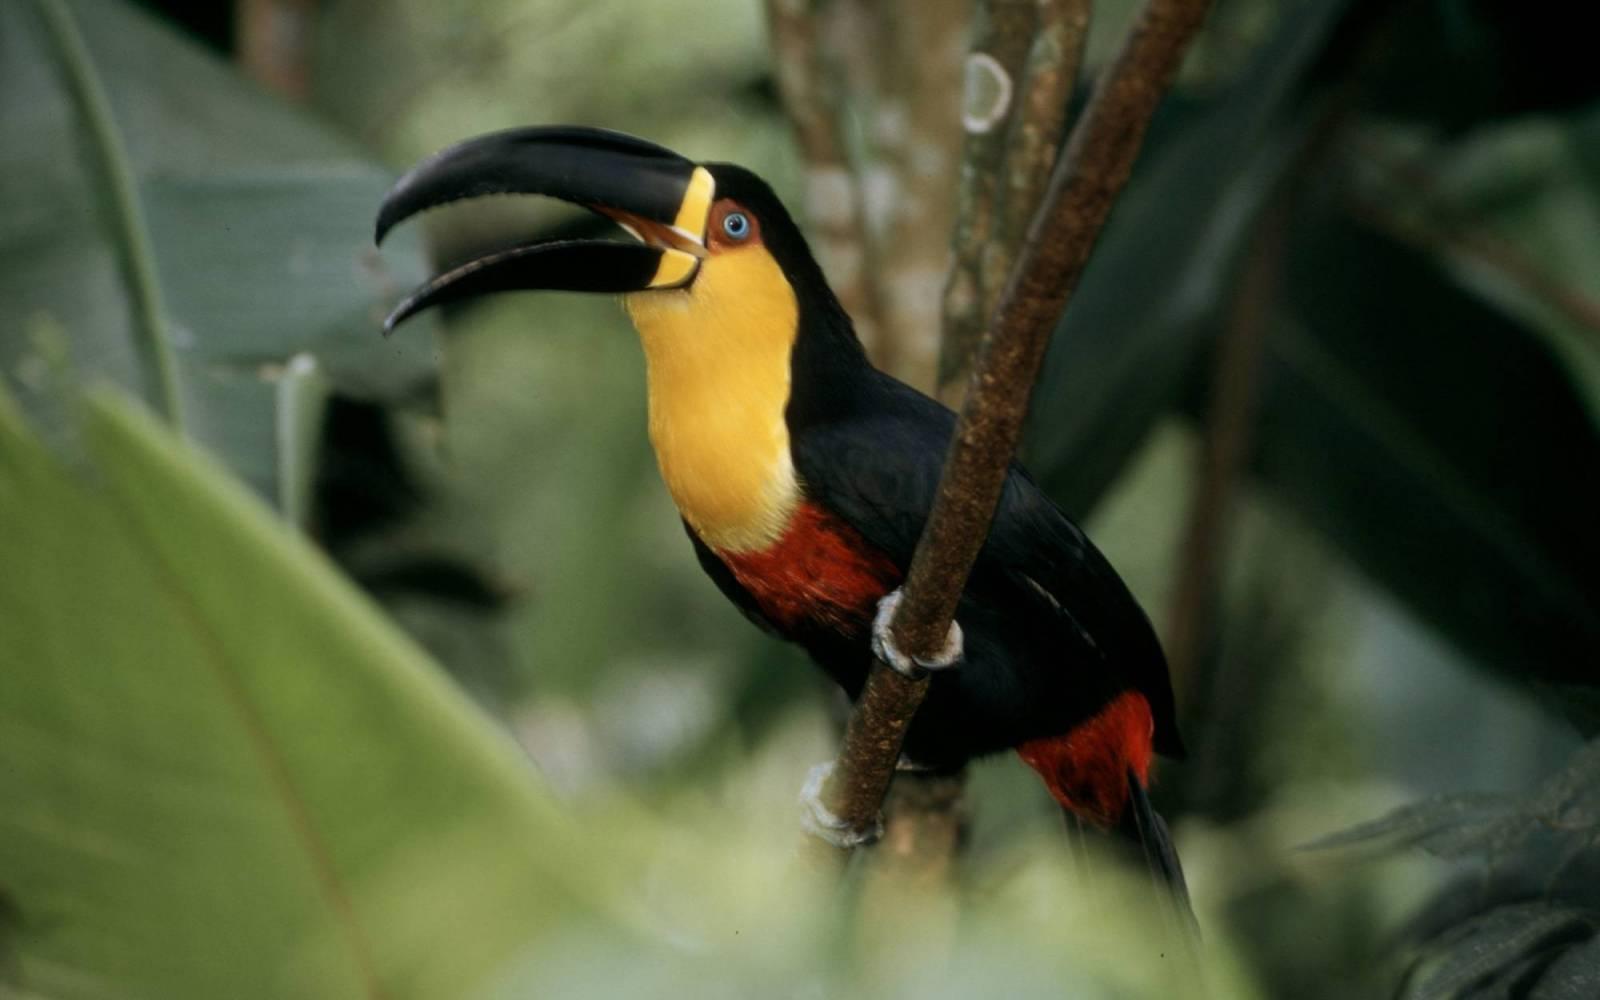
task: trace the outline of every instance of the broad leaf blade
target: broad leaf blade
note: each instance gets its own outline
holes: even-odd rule
[[[1427,188],[1405,187],[1388,178],[1388,210],[1401,219],[1413,215],[1432,241],[1431,249],[1447,264],[1462,286],[1520,321],[1531,332],[1544,337],[1567,367],[1593,418],[1600,422],[1600,175],[1584,159],[1600,125],[1600,109],[1565,116],[1529,116],[1482,129],[1458,141],[1424,146],[1425,153],[1398,154],[1421,165]]]
[[[1383,816],[1319,838],[1305,845],[1302,849],[1317,850],[1353,847],[1374,847],[1382,849],[1425,843],[1443,831],[1463,827],[1478,828],[1501,821],[1516,810],[1517,801],[1501,796],[1482,794],[1457,794],[1431,797],[1398,808]]]
[[[383,307],[422,274],[423,262],[411,235],[379,257],[370,245],[370,216],[391,176],[329,131],[256,90],[222,64],[123,2],[76,0],[64,4],[112,113],[112,143],[131,174],[165,308],[160,334],[176,365],[191,432],[270,499],[303,494],[307,484],[282,481],[285,474],[309,474],[313,456],[283,451],[307,439],[271,432],[293,417],[279,414],[275,378],[295,354],[310,354],[337,390],[371,398],[400,399],[431,378],[434,360],[426,337],[385,343],[376,334]],[[0,321],[0,365],[36,417],[22,372],[36,366],[35,347],[22,332],[38,313],[49,314],[70,332],[71,367],[83,378],[108,378],[152,401],[158,398],[148,343],[142,342],[129,291],[128,251],[108,199],[106,143],[85,133],[83,110],[68,97],[67,74],[82,70],[64,63],[35,4],[0,5],[0,296],[8,305]]]
[[[1594,931],[1590,916],[1572,907],[1540,902],[1530,902],[1500,907],[1485,914],[1452,933],[1450,945],[1439,958],[1437,969],[1409,994],[1412,1000],[1450,1000],[1465,995],[1474,985],[1491,978],[1539,951],[1561,947],[1591,937]]]
[[[1530,1000],[1589,1000],[1600,995],[1600,935],[1579,946],[1571,949],[1551,963],[1539,978],[1538,983],[1529,995]]]
[[[1465,651],[1513,678],[1593,685],[1600,639],[1600,537],[1592,530],[1593,512],[1600,508],[1600,478],[1573,474],[1600,461],[1600,438],[1570,380],[1538,342],[1509,320],[1463,295],[1423,256],[1321,213],[1299,219],[1289,258],[1287,300],[1294,314],[1269,337],[1258,430],[1257,472],[1354,561]]]
[[[124,403],[101,398],[90,406],[84,435],[93,469],[70,473],[26,434],[14,414],[0,412],[0,522],[7,526],[0,606],[0,890],[7,905],[8,959],[25,988],[50,996],[458,996],[478,987],[562,907],[570,911],[577,833],[555,812],[514,748],[474,712],[435,668],[317,555],[215,470],[172,444]]]

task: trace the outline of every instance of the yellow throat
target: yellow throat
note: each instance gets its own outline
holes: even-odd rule
[[[798,308],[791,285],[766,249],[758,245],[717,253],[703,261],[696,279],[684,289],[635,293],[625,297],[625,305],[639,333],[647,361],[650,436],[666,486],[685,519],[709,547],[730,552],[760,551],[779,540],[800,497],[783,413],[789,397],[790,357],[798,325]]]

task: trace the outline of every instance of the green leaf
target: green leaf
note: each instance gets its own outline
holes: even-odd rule
[[[1600,935],[1580,946],[1570,949],[1550,964],[1540,977],[1532,992],[1528,994],[1530,1000],[1589,1000],[1600,995]]]
[[[1600,460],[1600,439],[1570,381],[1540,342],[1503,315],[1464,295],[1427,257],[1352,224],[1326,203],[1298,215],[1286,265],[1286,313],[1268,339],[1257,429],[1256,473],[1361,568],[1473,658],[1516,680],[1592,686],[1600,640],[1600,536],[1593,531],[1594,510],[1600,509],[1600,478],[1575,474]]]
[[[104,394],[90,401],[82,429],[89,468],[68,470],[27,433],[10,407],[0,407],[0,524],[6,525],[6,571],[0,578],[0,901],[0,972],[42,996],[250,997],[461,996],[477,988],[554,918],[595,912],[573,894],[584,871],[577,829],[554,808],[515,747],[477,714],[442,675],[320,556],[202,458],[179,448],[128,403]]]
[[[1501,821],[1514,812],[1517,802],[1503,796],[1484,794],[1455,794],[1432,797],[1400,807],[1381,817],[1317,839],[1305,845],[1302,849],[1317,850],[1363,846],[1374,846],[1386,849],[1425,843],[1444,831],[1468,827],[1475,829]]]
[[[1561,770],[1544,782],[1533,797],[1531,805],[1549,824],[1561,826],[1584,824],[1600,828],[1600,739],[1594,739],[1575,753],[1571,761]]]
[[[301,506],[314,460],[315,426],[326,389],[394,401],[432,378],[433,355],[426,336],[384,343],[376,332],[383,307],[424,272],[413,234],[379,257],[370,242],[370,216],[391,179],[389,173],[322,126],[257,91],[224,65],[126,3],[112,0],[40,0],[0,5],[0,296],[0,368],[35,419],[47,411],[28,379],[38,348],[23,332],[43,313],[69,332],[70,368],[80,379],[108,379],[146,398],[159,413],[183,414],[189,434],[215,451],[266,498]],[[285,373],[313,370],[323,377],[279,385]]]
[[[1366,129],[1372,148],[1367,157],[1365,185],[1389,225],[1430,249],[1463,287],[1545,339],[1568,370],[1593,419],[1600,423],[1600,173],[1586,159],[1600,129],[1600,106],[1579,114],[1520,118],[1478,131],[1452,142],[1431,142],[1420,131],[1391,127]]]
[[[1595,931],[1591,916],[1576,908],[1543,902],[1531,902],[1498,907],[1450,933],[1451,945],[1438,957],[1436,970],[1408,995],[1413,1000],[1452,1000],[1462,996],[1475,985],[1492,977],[1539,951],[1560,947],[1591,937]]]

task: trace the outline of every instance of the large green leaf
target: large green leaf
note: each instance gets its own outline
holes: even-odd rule
[[[25,434],[13,412],[0,413],[0,524],[4,525],[6,572],[0,582],[0,893],[13,915],[5,924],[13,976],[45,996],[457,996],[481,982],[558,912],[573,916],[570,865],[579,855],[574,828],[553,808],[513,746],[474,712],[446,680],[319,556],[213,469],[176,449],[127,405],[107,398],[92,403],[82,432],[92,473],[72,474]]]
[[[79,377],[106,377],[140,394],[160,411],[183,410],[191,432],[266,496],[301,516],[319,408],[328,384],[366,398],[397,399],[430,377],[434,360],[426,336],[385,344],[375,335],[380,310],[423,271],[417,244],[402,242],[379,258],[370,245],[370,217],[391,176],[322,126],[257,91],[222,64],[119,0],[9,0],[0,6],[0,294],[0,368],[32,412],[39,348],[25,333],[41,312],[70,332],[70,367]]]

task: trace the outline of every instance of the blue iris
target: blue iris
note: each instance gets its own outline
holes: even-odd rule
[[[751,227],[750,221],[744,213],[734,212],[727,215],[724,219],[722,226],[724,233],[730,238],[736,240],[743,240],[749,235]]]

